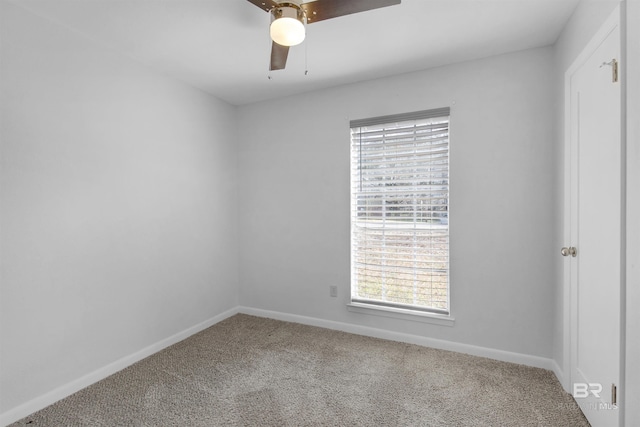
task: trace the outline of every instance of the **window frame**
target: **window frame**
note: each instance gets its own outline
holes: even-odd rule
[[[390,317],[422,321],[450,326],[454,325],[451,313],[451,282],[450,278],[451,266],[450,226],[449,222],[450,204],[450,154],[451,116],[449,107],[427,110],[350,121],[350,258],[350,294],[348,306],[348,310],[356,313],[375,314]],[[354,176],[361,171],[362,158],[354,162],[354,143],[353,139],[354,129],[370,126],[389,125],[390,129],[395,123],[436,119],[438,118],[446,118],[446,205],[445,215],[446,221],[446,309],[437,308],[432,306],[408,304],[400,304],[392,302],[359,298],[355,295],[356,277],[355,268],[354,229],[357,217],[357,207],[354,198],[357,194],[354,189]],[[434,162],[431,158],[425,165],[433,167]],[[417,212],[415,205],[411,212]],[[424,180],[427,175],[420,175]],[[362,134],[361,129],[355,133]],[[353,165],[357,162],[357,170]],[[413,224],[419,222],[414,219]],[[413,266],[413,271],[417,270]]]

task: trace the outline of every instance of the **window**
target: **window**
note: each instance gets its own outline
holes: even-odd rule
[[[351,302],[442,314],[449,313],[449,108],[351,121]]]

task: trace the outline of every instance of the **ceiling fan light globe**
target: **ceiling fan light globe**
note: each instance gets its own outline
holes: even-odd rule
[[[273,21],[270,26],[270,36],[273,41],[283,46],[294,46],[300,44],[305,38],[305,29],[303,23],[297,19],[289,17],[282,17]]]

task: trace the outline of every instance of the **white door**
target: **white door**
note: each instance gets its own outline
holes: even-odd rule
[[[621,93],[619,80],[615,75],[620,55],[620,40],[619,19],[617,15],[608,21],[581,57],[583,61],[567,74],[570,90],[570,196],[570,241],[562,251],[570,264],[571,346],[571,383],[574,397],[592,426],[618,426],[619,410],[615,405],[620,376],[620,331],[621,247]]]

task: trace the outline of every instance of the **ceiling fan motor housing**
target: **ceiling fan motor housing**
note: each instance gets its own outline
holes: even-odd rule
[[[303,9],[298,4],[291,2],[282,2],[276,7],[272,9],[271,8],[272,20],[278,19],[284,17],[288,17],[296,19],[304,23],[305,17],[305,13]]]

